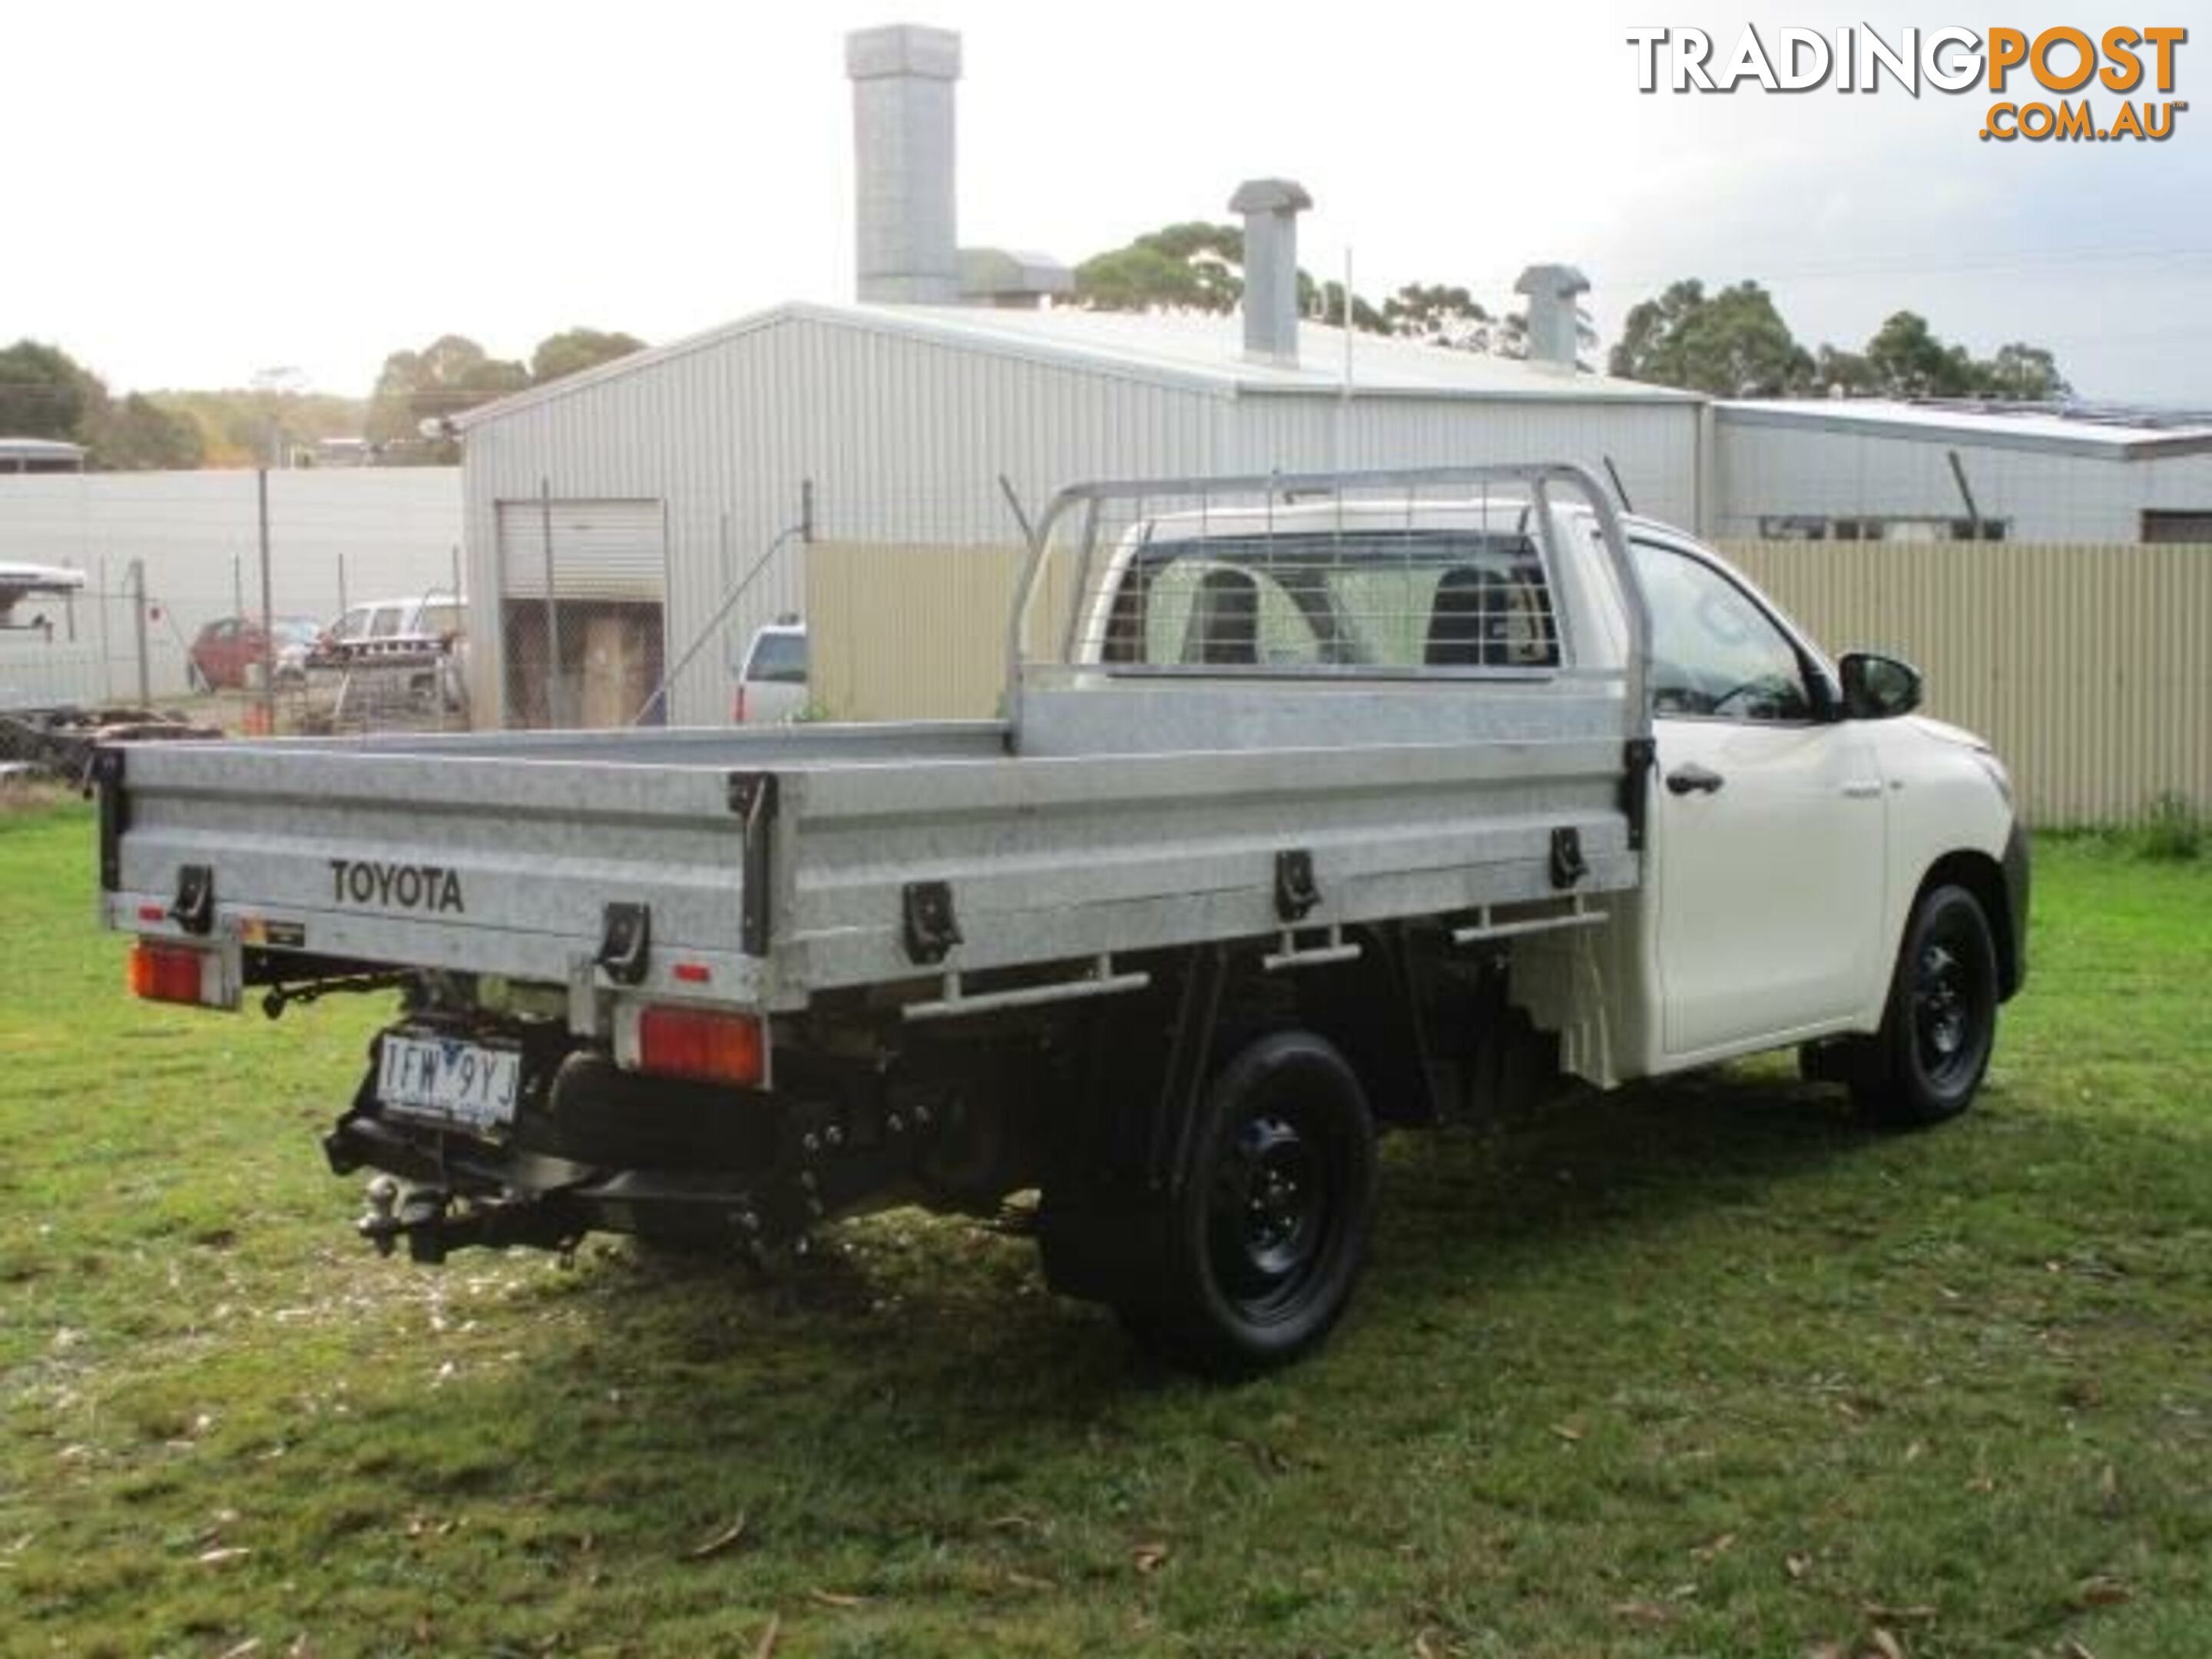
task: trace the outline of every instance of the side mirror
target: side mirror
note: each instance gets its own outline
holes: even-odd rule
[[[1918,670],[1901,660],[1874,653],[1854,652],[1844,654],[1838,663],[1845,717],[1852,719],[1875,720],[1894,718],[1909,713],[1921,706],[1923,683]]]

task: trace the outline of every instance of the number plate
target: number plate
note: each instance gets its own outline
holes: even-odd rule
[[[378,1092],[382,1103],[395,1111],[481,1132],[507,1124],[514,1116],[520,1083],[521,1055],[518,1050],[485,1047],[457,1039],[392,1034],[381,1042]]]

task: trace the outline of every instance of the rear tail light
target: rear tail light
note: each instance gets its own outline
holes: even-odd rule
[[[747,1014],[678,1006],[647,1005],[617,1022],[617,1059],[620,1063],[645,1073],[740,1086],[756,1086],[765,1079],[766,1041],[761,1021]]]
[[[128,964],[128,981],[133,994],[146,1000],[198,1006],[226,1006],[221,957],[216,952],[141,939],[134,942]]]
[[[732,720],[734,723],[742,724],[746,722],[747,700],[745,685],[741,681],[736,690],[733,699]]]

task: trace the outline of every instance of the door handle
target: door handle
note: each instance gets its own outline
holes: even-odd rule
[[[1678,768],[1666,775],[1666,784],[1670,792],[1679,796],[1693,793],[1715,793],[1722,788],[1724,781],[1722,775],[1692,762]]]

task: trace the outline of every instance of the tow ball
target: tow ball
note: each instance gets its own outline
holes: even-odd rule
[[[365,1194],[368,1208],[356,1224],[358,1232],[373,1245],[380,1257],[391,1257],[398,1239],[405,1237],[413,1260],[433,1262],[442,1261],[447,1252],[443,1235],[449,1202],[447,1194],[433,1188],[416,1188],[403,1194],[399,1182],[389,1175],[379,1175],[368,1184]]]

